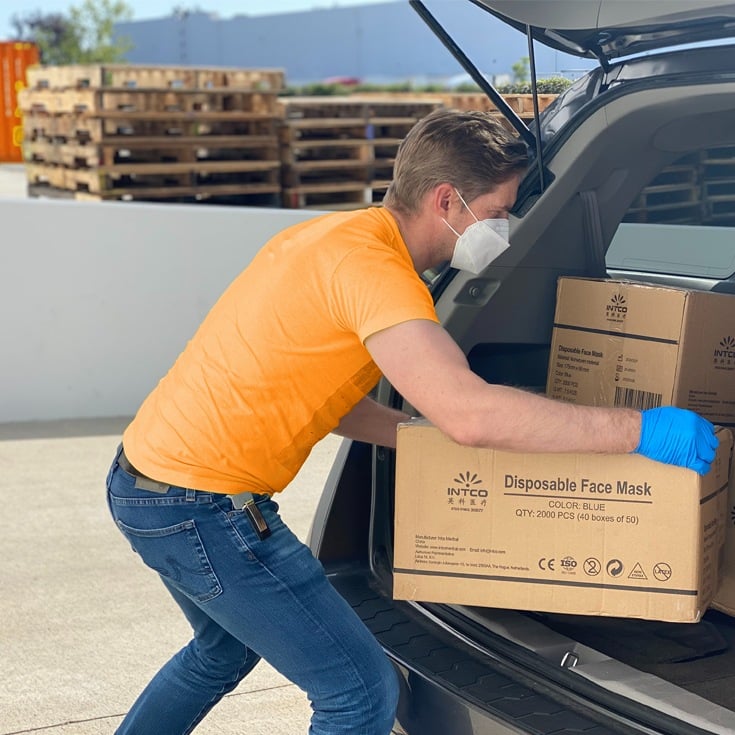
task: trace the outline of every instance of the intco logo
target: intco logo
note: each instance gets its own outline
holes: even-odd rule
[[[609,318],[618,318],[626,315],[627,311],[626,298],[621,294],[619,293],[612,296],[609,303],[606,307],[606,316]]]
[[[456,486],[451,486],[447,488],[447,496],[454,496],[478,498],[486,498],[488,495],[488,490],[477,486],[484,484],[477,474],[468,471],[459,473],[453,480]]]
[[[731,336],[725,336],[720,341],[718,346],[714,349],[713,356],[713,363],[716,365],[727,366],[731,366],[735,364],[735,339]]]

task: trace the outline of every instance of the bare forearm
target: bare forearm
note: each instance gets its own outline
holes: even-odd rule
[[[668,407],[641,412],[629,409],[597,408],[573,405],[510,387],[490,384],[471,371],[465,355],[442,327],[430,320],[410,320],[372,334],[364,343],[383,374],[406,400],[453,440],[464,445],[502,449],[521,452],[638,453],[650,459],[689,468],[703,474],[709,470],[718,442],[713,425],[694,412]]]
[[[449,419],[448,433],[462,443],[517,451],[626,453],[636,449],[640,436],[641,420],[639,411],[627,409],[596,408],[565,403],[527,392],[502,386],[488,385],[481,392],[483,399],[478,401],[476,392],[474,401],[467,400],[463,417],[456,421]]]
[[[354,407],[352,411],[343,418],[334,433],[351,439],[393,448],[396,446],[396,433],[398,424],[409,419],[408,415],[404,412],[381,405],[369,398],[365,398]]]

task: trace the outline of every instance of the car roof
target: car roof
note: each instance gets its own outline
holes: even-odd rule
[[[603,61],[672,46],[716,40],[735,36],[735,1],[727,0],[555,0],[469,0],[525,33],[528,25],[535,40],[548,46],[579,57],[597,58]]]

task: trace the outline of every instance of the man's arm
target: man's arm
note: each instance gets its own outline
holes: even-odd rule
[[[356,440],[392,448],[396,447],[397,424],[406,421],[410,418],[406,413],[379,404],[367,396],[355,406],[352,411],[342,418],[339,425],[334,429],[333,433]]]
[[[427,320],[412,320],[375,333],[366,340],[366,347],[383,374],[407,401],[452,439],[461,444],[517,451],[550,452],[589,452],[624,453],[636,450],[641,434],[641,413],[632,409],[595,408],[569,404],[510,387],[489,384],[471,371],[460,348],[440,325]]]

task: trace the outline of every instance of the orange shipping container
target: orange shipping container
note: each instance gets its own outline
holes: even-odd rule
[[[39,54],[38,47],[30,42],[0,42],[0,162],[20,162],[24,159],[22,154],[23,124],[17,98],[18,91],[26,87],[26,71],[28,67],[39,63]]]

